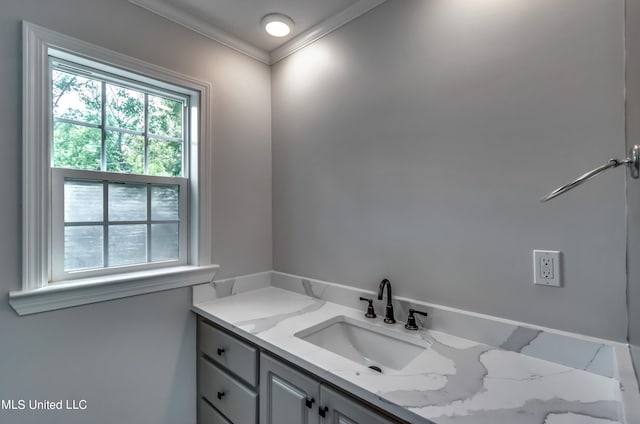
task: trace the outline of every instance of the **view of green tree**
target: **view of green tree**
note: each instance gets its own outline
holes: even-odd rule
[[[144,137],[116,131],[107,131],[106,143],[107,167],[107,172],[144,174]]]
[[[54,118],[53,145],[53,166],[90,170],[101,170],[102,162],[102,125],[106,124],[105,133],[106,168],[102,170],[110,172],[145,174],[145,96],[147,100],[148,120],[148,133],[154,135],[148,139],[146,172],[151,175],[182,176],[182,162],[183,110],[181,102],[149,94],[102,81],[59,70],[52,70],[52,106]],[[106,123],[102,123],[103,100],[105,109]],[[167,137],[176,141],[157,139]],[[102,98],[103,89],[107,98]]]
[[[101,93],[100,82],[79,76],[54,70],[52,74],[52,105],[55,118],[56,117],[89,124],[99,125],[101,113]],[[101,130],[97,128],[64,122],[55,122],[53,132],[54,166],[76,168],[92,170],[100,170],[101,158]]]
[[[53,139],[54,137],[54,156],[53,165],[56,167],[63,167],[90,170],[100,170],[101,166],[101,129],[60,122],[56,122],[54,126]]]
[[[141,132],[144,130],[144,93],[109,84],[106,84],[106,118],[108,127],[112,127]]]
[[[148,175],[165,176],[176,176],[182,174],[182,143],[159,140],[149,140],[149,160]]]
[[[179,102],[155,96],[149,96],[149,133],[156,135],[178,138],[182,138],[182,104]]]
[[[54,116],[97,125],[101,125],[101,103],[102,99],[101,90],[101,82],[99,81],[64,72],[52,70],[52,99]]]

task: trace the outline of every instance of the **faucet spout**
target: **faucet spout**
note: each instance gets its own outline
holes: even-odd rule
[[[392,293],[391,284],[389,280],[385,278],[380,282],[379,287],[378,296],[378,300],[382,300],[385,287],[387,288],[387,306],[390,306],[392,301]]]
[[[385,286],[387,290],[387,300],[386,311],[384,321],[385,323],[389,323],[391,324],[396,322],[394,315],[392,301],[392,295],[391,282],[386,278],[381,281],[379,285],[378,296],[378,300],[382,300]]]

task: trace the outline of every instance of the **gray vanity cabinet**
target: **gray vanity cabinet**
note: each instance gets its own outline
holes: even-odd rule
[[[394,424],[398,422],[387,418],[355,399],[332,388],[329,384],[306,372],[295,369],[286,361],[277,359],[253,344],[245,341],[199,316],[197,327],[198,334],[197,361],[198,424]]]
[[[198,424],[254,424],[258,422],[257,416],[258,400],[257,385],[258,349],[230,335],[213,326],[203,319],[198,319]]]
[[[261,377],[260,392],[260,424],[390,424],[394,423],[374,411],[343,395],[314,379],[263,353],[260,360]]]

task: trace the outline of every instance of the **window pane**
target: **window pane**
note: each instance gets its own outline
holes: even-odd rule
[[[182,176],[182,143],[159,140],[149,140],[148,153],[148,174],[159,176]]]
[[[150,95],[148,98],[149,104],[148,108],[149,112],[149,133],[159,135],[177,138],[182,138],[183,134],[182,127],[182,114],[183,104],[180,102]]]
[[[99,125],[101,121],[101,82],[91,79],[57,70],[52,70],[52,104],[54,117],[70,119]]]
[[[73,222],[103,222],[103,186],[102,182],[88,181],[72,181],[66,180],[64,183],[64,220],[66,223]]]
[[[176,222],[175,224],[151,224],[151,261],[158,261],[174,259],[178,259],[179,255],[179,226]]]
[[[140,92],[110,84],[106,84],[106,96],[107,126],[143,132],[144,128],[144,94]]]
[[[53,167],[71,168],[89,170],[100,170],[101,164],[101,130],[96,128],[91,128],[79,125],[58,122],[54,124],[53,145]]]
[[[147,191],[146,184],[109,183],[108,190],[109,190],[108,201],[108,215],[109,221],[145,221],[147,218]]]
[[[120,266],[124,265],[145,263],[146,259],[147,243],[146,245],[147,232],[146,225],[113,225],[108,228],[109,234],[108,239],[109,253],[108,258],[109,266]]]
[[[65,259],[64,270],[69,271],[91,268],[98,268],[103,266],[103,226],[65,226],[64,255]]]
[[[138,136],[116,131],[108,131],[106,142],[107,164],[107,171],[110,172],[144,174],[144,136]]]
[[[151,190],[151,219],[156,221],[159,220],[179,220],[179,186],[170,186],[152,185]]]

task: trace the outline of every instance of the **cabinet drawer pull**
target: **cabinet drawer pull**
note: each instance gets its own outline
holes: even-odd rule
[[[219,400],[223,400],[221,399],[225,396],[225,392],[217,392],[217,397]]]
[[[311,407],[312,409],[312,405],[315,401],[315,399],[313,398],[306,398],[305,401],[306,407],[310,409]]]
[[[318,410],[319,415],[324,418],[325,416],[326,418],[326,413],[327,413],[329,408],[325,406],[324,407],[320,406]]]
[[[217,350],[217,354],[218,356],[222,356],[225,352],[225,349],[223,348],[218,348]]]

